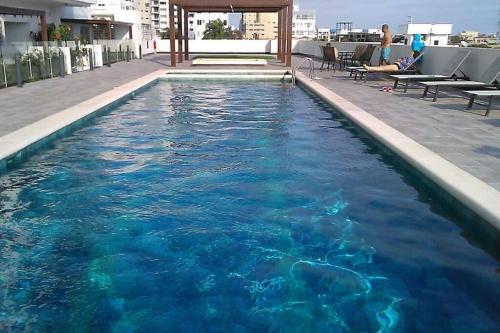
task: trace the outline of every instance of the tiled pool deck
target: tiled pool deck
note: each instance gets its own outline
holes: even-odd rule
[[[370,80],[366,83],[352,81],[344,72],[316,71],[317,82],[360,107],[389,125],[476,177],[500,191],[500,112],[496,105],[488,118],[483,116],[485,109],[475,106],[472,112],[465,112],[466,100],[462,98],[444,96],[436,103],[420,99],[422,90],[411,90],[406,94],[399,92],[386,93],[379,91],[380,87],[391,83],[378,80]],[[63,79],[54,79],[25,85],[23,89],[11,88],[0,90],[0,137],[131,81],[163,68],[167,70],[169,61],[167,55],[157,55],[127,63],[114,64],[111,68],[102,68],[95,71],[70,75]],[[268,66],[254,69],[284,69],[283,65],[271,61]],[[178,69],[189,69],[189,63],[182,63]],[[293,58],[295,62],[300,58]]]

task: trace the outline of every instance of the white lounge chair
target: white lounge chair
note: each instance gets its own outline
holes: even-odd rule
[[[454,57],[448,62],[448,66],[439,73],[434,75],[414,74],[404,75],[400,74],[396,75],[392,75],[389,77],[395,80],[394,89],[397,89],[400,83],[400,82],[404,82],[404,92],[406,93],[409,87],[409,82],[422,81],[442,81],[448,79],[467,79],[466,75],[459,69],[470,55],[472,51],[466,50],[457,50]],[[457,76],[457,71],[461,71],[462,77]]]
[[[474,103],[484,105],[486,105],[487,109],[485,116],[488,116],[491,110],[492,103],[494,97],[499,97],[500,95],[500,90],[467,90],[469,91],[464,91],[464,93],[470,96],[469,103],[466,109],[469,110],[472,108]],[[476,97],[485,97],[489,100],[486,104],[475,102]]]
[[[476,90],[489,87],[500,87],[500,84],[496,81],[500,73],[500,57],[497,57],[495,61],[486,70],[481,77],[481,81],[458,81],[454,80],[432,81],[423,81],[418,83],[422,85],[426,88],[425,89],[422,98],[424,98],[430,93],[434,95],[433,102],[436,102],[440,91],[440,88],[445,87],[449,87],[461,89]],[[434,88],[434,91],[431,91],[431,88]]]

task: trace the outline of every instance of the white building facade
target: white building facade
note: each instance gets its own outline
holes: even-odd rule
[[[326,41],[330,41],[331,37],[331,32],[329,28],[318,28],[317,31],[317,39],[319,40]]]
[[[316,16],[316,12],[313,10],[300,10],[299,5],[294,5],[294,9],[292,25],[292,37],[296,39],[313,39],[317,37]]]
[[[423,36],[425,45],[430,46],[444,46],[448,45],[449,38],[452,33],[453,28],[453,24],[423,24],[407,23],[399,26],[399,33],[405,35],[407,38],[410,44],[413,40],[413,35],[417,34],[417,33]]]
[[[229,25],[228,13],[189,13],[188,22],[189,39],[202,39],[208,23],[218,20],[221,20],[227,29]],[[167,33],[169,26],[169,0],[150,0],[151,18],[151,27],[156,36],[161,36]],[[176,24],[178,23],[177,10],[174,13],[174,20]]]
[[[112,39],[120,40],[127,39],[142,40],[142,29],[140,9],[137,0],[96,0],[94,4],[90,6],[90,14],[93,19],[103,19],[124,24],[114,24],[114,29]]]
[[[88,9],[90,5],[94,3],[94,0],[48,0],[44,1],[32,0],[1,0],[0,5],[15,10],[31,10],[44,13],[46,24],[54,24],[58,27],[61,23],[61,19],[65,17],[77,17],[88,18]],[[0,15],[0,30],[2,43],[5,45],[10,43],[27,42],[33,41],[36,35],[42,32],[41,17],[34,15]]]

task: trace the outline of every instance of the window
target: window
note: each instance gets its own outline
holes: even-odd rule
[[[439,44],[439,40],[435,40],[434,43],[435,46],[438,46]]]

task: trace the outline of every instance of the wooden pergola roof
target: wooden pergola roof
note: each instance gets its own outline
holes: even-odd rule
[[[249,12],[278,12],[278,47],[277,58],[291,67],[293,0],[170,0],[169,5],[170,58],[172,67],[176,67],[176,53],[180,64],[183,60],[183,52],[186,60],[189,60],[188,16],[190,12],[236,12],[240,13]],[[177,20],[178,42],[177,53],[175,43],[176,36],[174,18],[175,7],[177,7]],[[183,26],[182,13],[184,11],[184,28]]]
[[[171,3],[189,11],[212,12],[276,12],[283,8],[293,4],[293,0],[207,0],[203,1],[197,0],[172,0]]]

